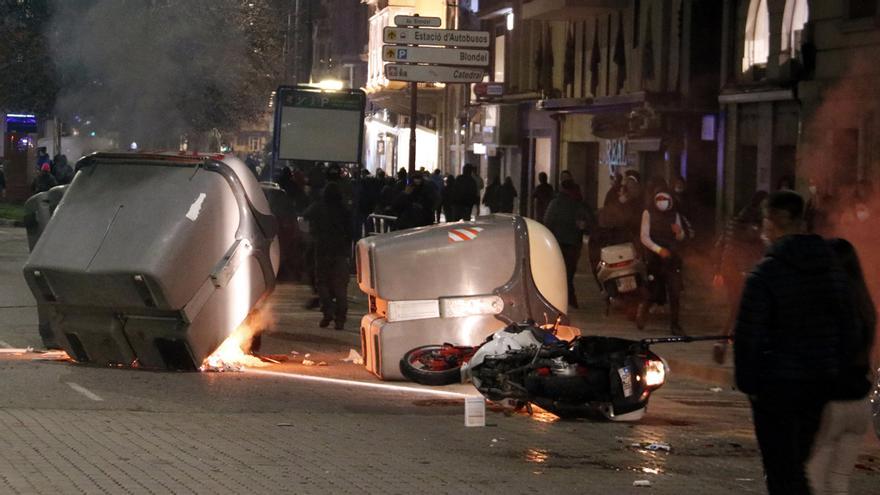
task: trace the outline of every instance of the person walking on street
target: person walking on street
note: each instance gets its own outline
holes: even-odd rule
[[[810,493],[805,469],[820,423],[821,415],[841,374],[842,363],[852,363],[859,340],[851,283],[837,262],[829,244],[818,235],[806,234],[803,197],[792,191],[779,191],[769,195],[763,218],[763,237],[770,245],[764,258],[747,277],[735,328],[734,353],[736,386],[750,398],[756,437],[762,455],[767,487],[770,495],[797,495]]]
[[[549,205],[543,222],[554,235],[561,249],[565,265],[568,290],[568,300],[571,307],[577,309],[578,303],[573,282],[583,243],[583,234],[587,227],[588,219],[588,213],[584,204],[576,199],[578,192],[576,184],[569,179],[561,182],[561,190]]]
[[[450,174],[445,178],[445,183],[441,191],[441,201],[443,214],[446,222],[454,222],[460,219],[457,215],[457,210],[454,203],[455,179],[455,175]]]
[[[685,233],[680,215],[676,210],[672,195],[663,189],[654,194],[653,203],[643,211],[640,232],[640,240],[647,252],[646,259],[648,278],[648,299],[639,304],[636,317],[637,328],[644,329],[648,311],[652,304],[663,305],[668,299],[670,311],[670,330],[675,335],[683,335],[679,320],[680,312],[680,294],[682,290],[682,261],[679,249],[680,242],[685,239]]]
[[[517,192],[512,181],[512,177],[507,176],[504,183],[498,190],[498,211],[502,213],[513,213],[515,201],[517,196]]]
[[[718,289],[724,286],[730,313],[724,329],[724,335],[731,335],[735,321],[746,276],[761,259],[765,248],[761,240],[762,209],[768,195],[765,191],[758,191],[751,198],[748,205],[729,221],[715,245],[717,263],[712,285]],[[726,358],[727,341],[716,343],[713,349],[713,360],[722,365]]]
[[[871,358],[877,322],[877,312],[868,290],[858,256],[852,244],[843,239],[831,239],[829,244],[840,266],[849,279],[855,296],[856,314],[860,340],[853,361],[843,363],[837,380],[832,389],[831,401],[824,408],[819,429],[807,468],[807,472],[812,491],[816,495],[848,494],[849,479],[869,427],[871,413],[868,394],[872,385],[871,374]]]
[[[339,182],[331,181],[323,188],[321,200],[313,204],[306,210],[304,217],[308,220],[310,233],[315,242],[315,265],[318,290],[323,317],[318,325],[322,328],[328,327],[331,321],[335,321],[335,329],[343,330],[347,315],[347,293],[352,237],[352,212],[345,203]]]
[[[568,194],[578,201],[583,202],[584,198],[580,187],[573,179],[572,173],[568,170],[564,170],[560,172],[560,188],[562,188],[562,184],[565,183],[569,184],[566,189]]]
[[[486,188],[483,197],[482,204],[488,208],[490,213],[496,213],[500,211],[500,191],[501,187],[500,178],[496,177],[489,184]]]
[[[535,188],[532,194],[534,209],[534,217],[538,222],[543,222],[549,203],[552,201],[554,194],[553,186],[548,183],[548,175],[544,172],[540,172],[538,176],[539,183]]]
[[[473,174],[474,170],[472,164],[465,164],[461,175],[456,178],[455,183],[454,195],[456,207],[458,210],[457,218],[463,220],[470,222],[474,206],[479,204],[480,200],[480,188]]]

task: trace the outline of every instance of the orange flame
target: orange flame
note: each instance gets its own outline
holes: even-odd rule
[[[252,343],[254,338],[274,325],[275,319],[270,305],[266,304],[252,312],[238,328],[209,356],[203,362],[200,368],[201,371],[240,371],[245,367],[263,367],[268,365],[253,354]]]

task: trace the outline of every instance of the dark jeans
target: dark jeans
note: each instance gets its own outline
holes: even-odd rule
[[[345,323],[348,303],[347,298],[347,292],[349,277],[349,258],[345,256],[316,256],[316,267],[317,283],[321,306],[321,310],[325,319],[332,319],[339,323]]]
[[[582,248],[582,242],[575,245],[560,245],[566,270],[566,277],[568,289],[568,299],[570,305],[577,306],[577,300],[573,282]]]
[[[770,495],[809,495],[810,491],[805,472],[805,464],[809,457],[812,446],[820,424],[821,415],[825,402],[817,399],[799,399],[793,400],[789,397],[773,396],[769,395],[751,399],[755,432],[762,455],[767,487]],[[800,396],[807,397],[818,395],[805,390]]]
[[[681,258],[675,253],[671,258],[664,259],[653,253],[647,253],[647,273],[654,279],[648,282],[649,302],[657,304],[665,304],[668,300],[670,308],[670,320],[673,325],[677,325],[679,321],[680,307],[680,296],[683,286],[681,270],[682,264]]]

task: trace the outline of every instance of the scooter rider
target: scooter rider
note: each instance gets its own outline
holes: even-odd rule
[[[646,250],[647,271],[649,276],[647,300],[640,303],[637,314],[636,322],[639,329],[644,328],[646,317],[651,304],[664,304],[668,298],[670,309],[670,330],[675,335],[683,334],[679,321],[680,303],[680,293],[682,289],[682,278],[681,274],[682,262],[679,251],[679,243],[685,239],[685,232],[680,214],[676,211],[672,194],[664,190],[659,190],[654,196],[652,204],[643,212],[640,233],[640,240]]]

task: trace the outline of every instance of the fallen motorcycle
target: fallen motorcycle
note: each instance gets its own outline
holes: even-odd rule
[[[456,346],[451,344],[421,346],[406,353],[400,363],[401,373],[413,381],[427,385],[441,385],[471,381],[480,393],[492,401],[510,401],[518,405],[534,404],[561,417],[593,416],[597,412],[614,421],[637,421],[643,417],[651,394],[665,383],[669,372],[667,364],[649,348],[654,344],[716,340],[720,337],[667,337],[632,340],[614,337],[580,336],[568,341],[555,337],[555,326],[543,329],[531,322],[512,324],[494,334],[479,347]]]

